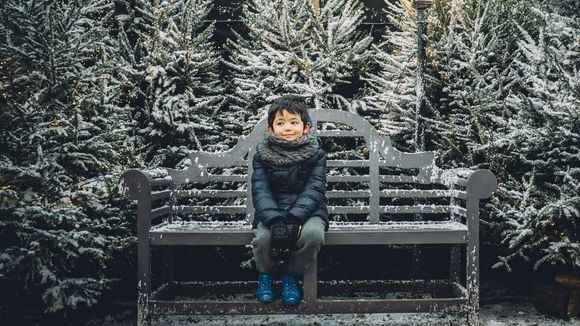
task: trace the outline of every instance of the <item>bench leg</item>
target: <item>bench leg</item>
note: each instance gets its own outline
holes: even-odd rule
[[[136,325],[139,326],[149,326],[151,325],[151,321],[149,311],[149,302],[148,295],[145,293],[138,292],[137,313],[137,321]]]
[[[479,244],[479,202],[476,200],[467,200],[467,207],[468,239],[466,249],[466,285],[468,296],[467,319],[469,325],[479,325],[479,288],[480,284],[479,273],[479,255],[480,251]]]
[[[150,307],[149,303],[151,292],[151,254],[147,236],[138,238],[138,283],[137,288],[138,292],[137,305],[137,326],[150,326]]]
[[[478,243],[470,238],[468,241],[466,257],[467,264],[466,268],[467,272],[466,279],[466,283],[468,296],[467,311],[467,320],[469,325],[479,325],[479,253]]]
[[[317,300],[317,252],[313,252],[314,257],[311,265],[305,273],[303,278],[304,292],[304,299],[306,304],[310,306],[314,304]]]

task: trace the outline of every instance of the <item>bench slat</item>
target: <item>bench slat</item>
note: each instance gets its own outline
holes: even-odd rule
[[[396,183],[420,183],[418,178],[414,176],[398,175],[383,175],[379,176],[379,182]]]
[[[169,190],[157,191],[152,191],[151,194],[151,201],[153,202],[164,199],[170,198],[172,190],[171,192],[170,188]]]
[[[244,182],[248,180],[248,176],[246,175],[209,175],[209,181],[222,182]]]
[[[266,305],[252,298],[247,300],[232,301],[218,301],[214,300],[202,301],[173,301],[151,300],[151,313],[155,315],[182,315],[201,314],[224,315],[233,315],[242,313],[248,315],[260,315],[267,314],[271,315],[284,314],[308,314],[373,313],[398,313],[407,312],[411,313],[424,312],[443,312],[448,313],[455,310],[459,311],[468,301],[464,298],[405,299],[369,299],[361,300],[357,298],[337,300],[318,300],[309,304],[303,303],[296,306],[286,306],[277,301]]]
[[[226,214],[247,213],[247,206],[176,206],[175,209],[177,213],[183,213],[187,214],[194,213],[192,214],[199,213],[209,213],[222,214]]]
[[[151,186],[154,187],[158,187],[165,186],[171,184],[172,180],[173,179],[169,176],[165,176],[167,177],[156,179],[152,179],[150,182]]]
[[[223,198],[238,197],[246,197],[249,193],[245,190],[176,190],[176,197],[179,198],[197,197],[204,198],[218,198],[225,197]]]
[[[319,137],[363,137],[366,135],[365,134],[359,131],[347,130],[317,130],[317,133]]]
[[[327,160],[327,167],[369,167],[369,164],[370,165],[368,160]]]
[[[379,213],[392,214],[414,214],[418,213],[433,214],[441,214],[455,212],[455,208],[451,206],[435,205],[417,205],[413,206],[379,206]],[[334,214],[361,214],[370,212],[370,208],[367,204],[362,206],[328,206],[329,213]]]
[[[443,205],[417,205],[413,206],[379,206],[379,213],[390,214],[415,214],[419,213],[430,214],[442,214],[449,213],[464,214],[465,210],[458,207]],[[176,206],[175,209],[176,213],[194,214],[199,213],[230,214],[243,213],[247,213],[247,206]],[[328,212],[331,214],[367,214],[370,212],[370,208],[367,204],[362,206],[328,206]]]
[[[339,175],[328,175],[327,178],[327,182],[369,182],[370,180],[370,176],[366,175],[351,176]]]
[[[326,192],[326,198],[366,198],[370,197],[370,193],[371,194],[369,190],[347,191],[335,190],[331,190]]]
[[[152,220],[163,216],[169,215],[171,212],[171,207],[169,206],[161,206],[163,207],[156,208],[151,210],[150,217]]]
[[[464,191],[448,190],[417,190],[395,189],[390,189],[386,190],[382,190],[380,193],[382,197],[397,198],[449,198],[453,197],[458,198],[465,197],[466,193]]]

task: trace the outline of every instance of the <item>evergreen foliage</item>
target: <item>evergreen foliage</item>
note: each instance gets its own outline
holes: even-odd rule
[[[220,57],[214,48],[211,40],[214,29],[213,23],[206,26],[204,19],[212,8],[212,0],[189,0],[155,1],[139,0],[135,12],[136,29],[141,52],[140,62],[143,66],[143,75],[146,86],[144,90],[145,96],[139,118],[140,126],[139,135],[141,135],[146,146],[144,160],[151,167],[162,166],[173,167],[193,150],[216,149],[221,137],[217,118],[224,101],[224,91],[221,86],[218,66]]]
[[[535,270],[544,265],[563,265],[577,272],[580,268],[580,86],[579,64],[580,60],[579,24],[577,20],[536,8],[530,13],[541,23],[537,35],[533,36],[520,26],[517,56],[513,60],[514,68],[520,77],[517,85],[519,92],[510,94],[506,100],[518,109],[504,130],[499,131],[494,144],[503,156],[512,155],[512,163],[518,167],[510,172],[510,180],[503,185],[505,191],[498,219],[501,223],[502,233],[502,242],[508,250],[496,266],[510,267],[509,263],[516,258],[522,258],[531,263]]]
[[[236,41],[228,44],[230,55],[227,64],[231,71],[231,80],[230,87],[233,98],[232,108],[242,121],[259,114],[258,110],[279,96],[287,94],[304,97],[311,107],[323,108],[350,109],[350,102],[345,95],[337,92],[339,86],[352,84],[356,76],[362,73],[368,58],[367,49],[371,41],[370,35],[356,31],[363,18],[362,4],[356,0],[335,0],[325,1],[319,12],[314,10],[310,0],[286,1],[252,0],[243,5],[243,21],[248,30],[246,35],[237,35]]]
[[[416,103],[417,98],[415,89],[416,81],[417,55],[417,27],[415,13],[410,0],[387,3],[387,11],[386,15],[389,24],[394,26],[384,34],[382,42],[372,46],[370,53],[370,59],[379,68],[371,69],[363,79],[367,82],[364,96],[362,98],[363,104],[359,113],[367,117],[379,132],[389,135],[400,147],[408,148],[412,146],[414,142]]]
[[[44,1],[8,0],[0,8],[0,61],[8,67],[0,123],[0,146],[3,150],[0,156],[0,241],[1,245],[0,266],[3,299],[12,300],[17,297],[23,302],[32,303],[33,312],[54,312],[94,304],[114,281],[107,269],[115,252],[125,252],[132,239],[122,224],[119,209],[113,205],[113,189],[122,163],[126,158],[124,151],[127,138],[126,115],[115,103],[116,84],[112,77],[117,63],[114,57],[116,46],[115,41],[109,37],[107,24],[111,17],[111,4],[107,1]]]
[[[243,31],[226,45],[227,52],[219,52],[213,45],[214,24],[205,20],[212,7],[212,0],[137,0],[133,1],[87,0],[7,0],[0,2],[0,274],[1,302],[17,300],[30,306],[28,314],[67,313],[79,307],[96,304],[118,279],[134,281],[135,233],[134,212],[116,189],[120,173],[131,167],[174,167],[193,150],[222,150],[233,144],[262,115],[264,106],[280,95],[292,94],[305,98],[311,107],[349,110],[367,117],[384,134],[392,136],[399,147],[412,147],[415,122],[416,23],[410,0],[387,4],[388,31],[374,46],[368,33],[359,32],[365,10],[359,0],[324,0],[319,10],[313,9],[312,1],[250,0],[243,2]],[[437,0],[430,14],[426,80],[430,111],[429,148],[437,151],[440,167],[489,168],[498,176],[500,187],[483,216],[482,238],[498,257],[496,267],[511,270],[516,263],[532,270],[552,266],[577,273],[580,266],[579,226],[580,214],[579,22],[577,1]],[[364,144],[354,144],[351,152],[339,146],[328,148],[329,158],[364,157]]]
[[[489,215],[484,221],[490,245],[495,246],[499,254],[497,267],[503,266],[510,271],[512,263],[530,262],[532,268],[537,269],[544,265],[557,265],[560,269],[575,270],[579,267],[578,226],[579,213],[578,180],[578,147],[579,109],[577,20],[547,13],[551,6],[533,6],[516,1],[457,1],[446,3],[447,9],[440,8],[433,34],[432,75],[435,81],[431,86],[432,106],[437,109],[431,136],[432,144],[439,152],[440,165],[450,167],[465,166],[490,168],[498,177],[500,185],[496,196],[489,206]]]

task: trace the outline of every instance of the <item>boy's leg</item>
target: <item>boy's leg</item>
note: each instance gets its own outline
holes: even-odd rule
[[[304,273],[314,261],[314,254],[319,252],[320,248],[324,243],[324,237],[325,223],[319,216],[313,216],[303,225],[300,236],[296,243],[296,250],[290,253],[285,264],[285,272],[291,275],[299,276],[304,274]]]
[[[262,223],[259,223],[256,229],[253,231],[255,236],[251,243],[253,250],[253,254],[256,265],[256,268],[260,273],[271,274],[275,273],[277,265],[275,260],[273,259],[271,247],[271,230],[263,225]]]

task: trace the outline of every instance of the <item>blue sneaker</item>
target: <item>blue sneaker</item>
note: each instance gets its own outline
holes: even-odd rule
[[[282,294],[282,303],[286,305],[295,305],[299,303],[302,297],[302,294],[299,285],[298,279],[296,276],[288,275],[282,275],[282,287],[283,285]]]
[[[259,301],[267,303],[274,301],[275,297],[274,288],[274,276],[270,274],[259,273],[259,280],[258,287],[256,291],[256,296]]]

